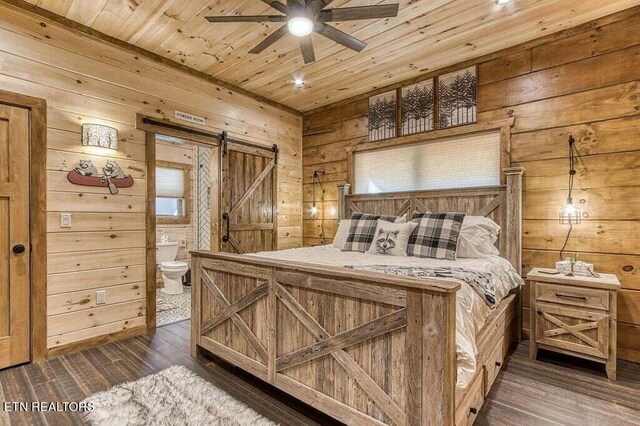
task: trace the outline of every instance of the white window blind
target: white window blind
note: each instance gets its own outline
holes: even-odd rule
[[[354,156],[354,175],[355,193],[369,193],[440,189],[498,185],[500,181],[500,132],[487,133],[452,137],[434,142],[429,142],[369,151],[357,152]]]
[[[184,170],[182,169],[160,167],[156,167],[156,196],[159,197],[180,198],[184,198]]]

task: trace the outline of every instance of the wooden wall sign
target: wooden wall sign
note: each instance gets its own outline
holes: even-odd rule
[[[103,168],[103,174],[100,174],[97,167],[89,160],[80,160],[76,167],[68,173],[67,177],[70,182],[74,184],[86,186],[107,187],[111,194],[118,194],[118,188],[127,188],[133,186],[134,180],[131,175],[126,175],[116,161],[108,160]]]

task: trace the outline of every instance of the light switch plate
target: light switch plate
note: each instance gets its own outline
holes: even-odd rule
[[[96,304],[98,305],[105,304],[106,302],[106,291],[104,290],[98,290],[100,291],[96,291]]]
[[[163,235],[164,233],[164,228],[156,228],[156,234],[159,235]]]
[[[63,228],[71,228],[72,222],[72,214],[70,213],[61,213],[60,218],[60,227]]]

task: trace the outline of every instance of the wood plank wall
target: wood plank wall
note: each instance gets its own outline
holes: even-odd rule
[[[620,358],[640,361],[640,213],[640,137],[640,7],[608,19],[494,55],[488,60],[479,59],[479,121],[515,117],[512,139],[512,158],[516,166],[524,166],[524,272],[535,266],[553,266],[566,235],[567,227],[558,223],[558,213],[567,196],[568,162],[568,135],[573,134],[582,157],[578,160],[574,199],[587,217],[574,230],[567,249],[580,251],[582,260],[593,262],[598,271],[618,274],[622,283],[618,309],[618,340]],[[305,115],[303,145],[303,243],[309,245],[331,242],[338,222],[331,214],[337,207],[336,183],[345,181],[347,169],[345,147],[367,142],[367,100],[360,98]],[[325,170],[325,204],[319,206],[326,216],[324,221],[310,217],[312,190],[311,180],[314,170]],[[530,314],[525,306],[525,319]]]
[[[145,323],[145,178],[144,133],[135,129],[136,112],[169,118],[178,110],[206,117],[208,130],[227,130],[232,137],[270,145],[277,143],[281,149],[279,177],[279,244],[281,248],[297,247],[301,242],[301,117],[271,106],[122,49],[25,13],[5,4],[0,4],[0,89],[46,99],[48,106],[47,210],[48,218],[48,345],[50,349],[120,332]],[[66,174],[80,158],[91,160],[101,167],[108,158],[113,158],[135,178],[135,186],[110,196],[105,189],[73,186],[66,179]],[[80,145],[80,127],[85,122],[111,125],[119,130],[120,142],[118,151],[89,151]],[[60,212],[73,212],[72,229],[60,229]],[[95,290],[107,290],[107,305],[95,306]]]

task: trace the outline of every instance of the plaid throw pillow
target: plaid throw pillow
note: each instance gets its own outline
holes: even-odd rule
[[[433,213],[429,214],[424,214],[420,217],[413,220],[419,224],[411,235],[407,249],[407,254],[410,256],[451,260],[455,260],[456,251],[458,239],[462,223],[465,215],[461,213]]]
[[[366,252],[373,241],[378,219],[390,222],[394,222],[397,218],[396,216],[386,216],[357,213],[352,213],[351,224],[346,242],[341,251],[351,251]]]
[[[411,220],[417,223],[421,218],[428,215],[433,214],[433,212],[429,211],[422,212],[416,211],[414,211],[412,215],[412,219]]]

